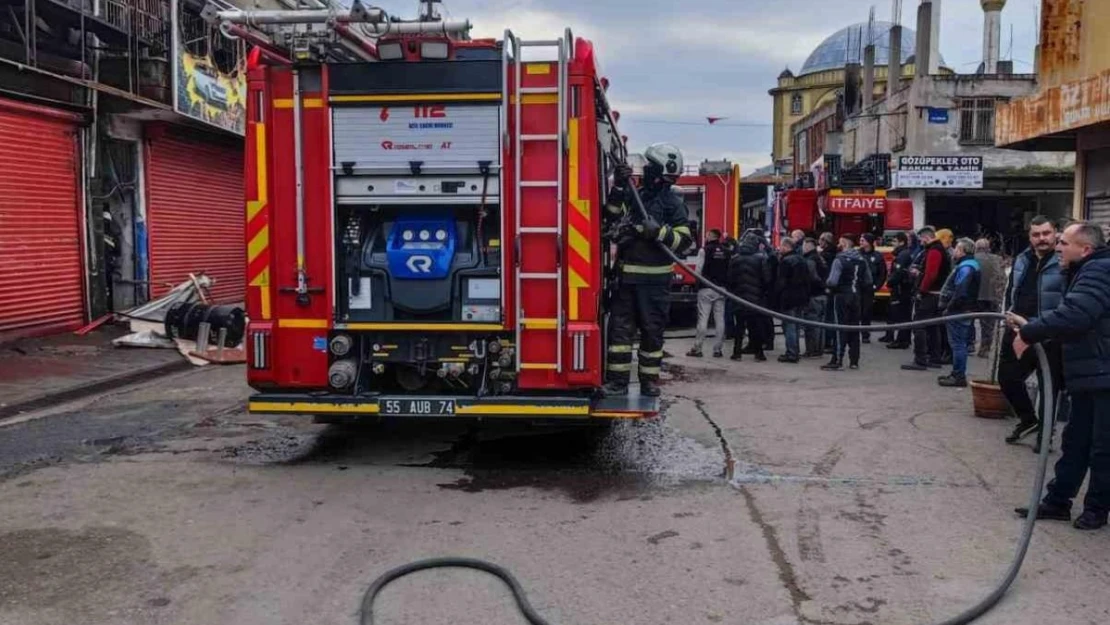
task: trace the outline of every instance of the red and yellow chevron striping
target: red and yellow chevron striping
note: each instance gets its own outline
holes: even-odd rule
[[[579,122],[578,118],[571,118],[568,125],[568,147],[569,151],[568,178],[568,199],[573,210],[568,211],[568,244],[570,250],[568,268],[569,309],[568,316],[571,321],[580,320],[579,303],[579,290],[589,287],[589,279],[592,274],[591,244],[587,234],[591,231],[590,201],[580,197],[580,165]]]
[[[247,201],[246,227],[248,276],[248,287],[259,289],[261,308],[260,313],[262,319],[271,319],[269,228],[267,137],[265,124],[257,121],[254,125],[255,152],[254,157],[256,181],[255,198]]]

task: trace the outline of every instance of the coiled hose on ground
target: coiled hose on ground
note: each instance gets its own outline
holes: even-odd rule
[[[447,557],[417,561],[388,570],[373,582],[364,595],[360,615],[360,625],[373,625],[373,604],[383,588],[397,579],[421,571],[438,568],[465,568],[487,572],[504,581],[511,591],[521,613],[530,625],[550,625],[531,606],[519,581],[505,568],[483,560],[467,558]],[[1051,445],[1042,444],[1039,452],[1037,469],[1029,499],[1029,510],[1012,560],[1004,575],[993,590],[975,604],[949,619],[937,622],[936,625],[966,625],[978,619],[999,603],[1019,574],[1030,544],[1036,521],[1036,515],[1044,485]],[[704,285],[739,305],[781,321],[833,331],[858,332],[861,327],[811,321],[790,316],[752,303],[711,282],[695,270],[689,269],[681,258],[666,246],[661,246],[677,265]],[[1044,386],[1040,391],[1043,396],[1043,427],[1045,432],[1052,433],[1055,420],[1055,390],[1052,385],[1048,359],[1042,345],[1034,345]],[[999,313],[970,313],[934,319],[894,324],[869,326],[871,331],[918,329],[955,320],[1004,320],[1005,316]],[[647,213],[636,187],[629,185],[640,218],[646,220]]]

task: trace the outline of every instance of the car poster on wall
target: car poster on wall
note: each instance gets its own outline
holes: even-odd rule
[[[179,0],[173,0],[174,27],[173,46],[174,70],[173,74],[174,108],[176,112],[240,135],[245,135],[246,121],[246,89],[245,44],[240,41],[230,40],[206,24],[197,15],[181,9]]]
[[[979,156],[903,156],[898,158],[898,169],[896,173],[896,188],[909,189],[982,189],[984,182],[983,158]]]

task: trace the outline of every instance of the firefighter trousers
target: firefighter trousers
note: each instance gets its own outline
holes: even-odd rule
[[[640,381],[658,381],[661,371],[665,330],[669,320],[670,302],[670,283],[622,283],[612,292],[608,333],[608,352],[607,381],[616,384],[628,385],[631,376],[634,338],[638,329],[640,335],[638,356]]]

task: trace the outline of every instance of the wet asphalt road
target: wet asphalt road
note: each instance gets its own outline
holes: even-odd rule
[[[971,419],[966,391],[938,392],[929,377],[897,371],[897,354],[866,348],[863,372],[825,373],[812,361],[798,366],[674,358],[669,363],[665,419],[601,429],[560,428],[500,423],[475,428],[459,422],[408,422],[368,426],[321,426],[302,418],[263,418],[242,412],[247,391],[239,369],[204,369],[0,424],[0,624],[105,623],[355,623],[361,591],[382,570],[416,558],[445,555],[484,556],[517,572],[539,611],[555,623],[911,624],[951,615],[987,591],[1007,559],[1019,526],[1008,509],[1023,502],[1034,462],[1029,449],[1000,443],[1009,424]],[[1110,534],[1082,535],[1063,525],[1043,525],[1028,564],[1011,597],[982,623],[1102,623],[1110,614],[1110,604],[1098,599],[1110,578]],[[399,582],[382,594],[380,623],[521,623],[506,593],[492,580],[469,572],[435,572]],[[672,340],[667,349],[681,355],[689,342]]]

